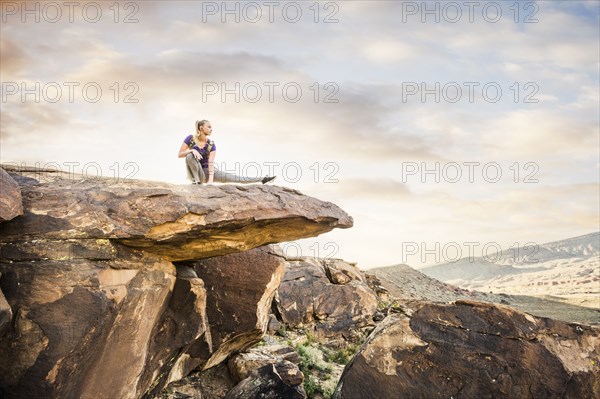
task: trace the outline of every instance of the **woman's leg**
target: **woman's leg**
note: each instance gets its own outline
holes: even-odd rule
[[[193,182],[204,182],[202,177],[203,172],[199,162],[194,156],[195,155],[191,154],[186,155],[186,167],[187,175],[188,179],[193,180]]]
[[[248,177],[240,176],[236,174],[232,173],[228,173],[220,170],[215,165],[214,172],[214,182],[229,183],[247,184],[252,183],[258,183],[262,182],[263,177]],[[204,169],[204,173],[208,176],[208,169]]]

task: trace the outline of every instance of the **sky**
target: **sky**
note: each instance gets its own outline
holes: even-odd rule
[[[195,120],[210,120],[217,149],[216,163],[221,169],[251,175],[277,174],[276,185],[294,188],[309,196],[337,204],[354,218],[354,227],[283,245],[287,254],[341,258],[365,269],[402,263],[419,267],[577,236],[600,230],[600,89],[600,3],[596,1],[284,1],[185,1],[1,1],[0,122],[0,161],[4,163],[57,168],[93,177],[132,178],[187,184],[184,161],[176,156],[183,139],[193,132]]]

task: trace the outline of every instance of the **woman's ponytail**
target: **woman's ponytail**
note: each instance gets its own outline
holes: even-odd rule
[[[207,120],[197,120],[195,123],[195,132],[194,136],[197,140],[199,138],[200,132],[200,128],[209,121]]]

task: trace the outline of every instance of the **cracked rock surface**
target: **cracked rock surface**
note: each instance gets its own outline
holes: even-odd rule
[[[390,397],[471,398],[600,398],[600,328],[535,317],[506,306],[459,300],[455,304],[421,303],[410,317],[402,314],[390,315],[379,324],[344,371],[334,397],[339,398],[386,398]]]
[[[299,325],[312,325],[316,333],[325,337],[342,337],[349,339],[357,335],[360,330],[374,326],[372,318],[377,309],[378,303],[377,295],[368,285],[363,273],[354,265],[338,259],[321,259],[305,257],[288,259],[286,263],[285,274],[278,290],[275,303],[278,315],[282,323],[293,328]]]

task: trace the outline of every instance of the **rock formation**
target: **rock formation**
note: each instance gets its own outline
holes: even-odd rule
[[[209,320],[213,345],[219,349],[213,353],[205,366],[207,368],[223,361],[229,354],[244,349],[260,340],[267,328],[272,300],[284,274],[284,263],[285,259],[275,254],[268,247],[261,247],[253,250],[197,261],[194,265],[194,269],[206,284],[208,295],[207,311]]]
[[[23,214],[23,208],[21,198],[21,192],[19,186],[11,176],[0,167],[0,222],[7,221]]]
[[[194,187],[190,185],[180,186],[144,181],[117,181],[107,178],[84,179],[58,172],[54,177],[49,170],[44,175],[48,182],[40,185],[33,172],[12,176],[21,186],[25,215],[3,226],[2,241],[22,243],[30,239],[46,242],[58,241],[59,248],[64,240],[75,239],[80,243],[90,240],[107,239],[157,255],[169,261],[201,259],[249,249],[268,244],[315,236],[337,227],[346,228],[352,226],[352,219],[335,205],[306,196],[295,190],[273,186],[243,186],[231,185]]]
[[[354,265],[337,259],[319,259],[307,257],[287,260],[286,272],[279,287],[276,299],[276,306],[279,317],[285,325],[293,328],[301,324],[313,324],[316,332],[326,337],[339,335],[349,339],[363,328],[368,327],[374,327],[373,318],[378,306],[378,299],[376,294],[368,285],[363,273]]]
[[[286,361],[297,365],[300,361],[299,355],[292,347],[281,345],[270,345],[266,346],[253,348],[245,352],[237,354],[229,359],[228,364],[229,372],[233,379],[238,382],[243,380],[250,376],[253,371],[258,369],[263,366],[270,364],[276,364]],[[294,372],[300,379],[297,383],[301,383],[303,378],[301,374]]]
[[[261,339],[274,313],[284,327],[302,326],[315,335],[310,339],[349,340],[369,332],[382,319],[344,370],[336,391],[337,398],[437,397],[474,398],[488,397],[575,398],[600,397],[600,328],[531,316],[506,306],[475,302],[433,303],[411,294],[411,301],[382,300],[390,303],[378,312],[381,298],[390,296],[375,276],[367,277],[353,264],[333,259],[285,258],[271,243],[303,238],[352,225],[352,219],[333,204],[322,202],[285,188],[273,186],[181,186],[130,180],[92,179],[50,171],[21,170],[11,169],[3,181],[16,181],[22,199],[15,202],[17,190],[1,191],[0,207],[18,210],[0,216],[0,396],[10,398],[156,398],[168,384],[178,387],[172,397],[204,397],[206,391],[229,399],[253,397],[306,398],[302,384],[315,376],[305,375],[307,358],[317,353],[317,348],[305,338],[304,354],[290,353],[290,347],[271,348],[270,355],[259,349],[246,350]],[[338,353],[323,349],[328,358],[349,359],[343,344]],[[332,393],[338,375],[327,388]]]
[[[275,364],[269,364],[261,367],[254,371],[226,394],[225,399],[246,399],[251,398],[274,399],[306,399],[306,394],[301,385],[302,380],[300,376],[302,375],[295,365],[286,361]]]
[[[23,215],[2,223],[0,233],[0,287],[7,304],[0,304],[0,393],[11,398],[58,397],[103,398],[138,398],[152,395],[170,382],[180,379],[195,368],[209,367],[225,359],[234,351],[256,342],[266,328],[272,297],[283,274],[282,259],[267,248],[249,250],[266,244],[318,235],[337,227],[351,227],[352,219],[334,205],[305,196],[296,191],[274,186],[178,186],[151,182],[97,178],[89,179],[48,170],[39,179],[39,170],[8,170],[22,191]],[[240,272],[248,281],[235,281]]]
[[[280,345],[272,345],[263,347],[254,348],[246,352],[234,356],[228,361],[229,373],[238,383],[233,389],[228,392],[226,398],[230,399],[237,398],[243,399],[252,398],[295,398],[302,399],[307,397],[302,386],[304,377],[298,366],[300,358],[293,348]]]
[[[334,397],[339,399],[358,398],[363,399],[397,397],[458,398],[510,397],[527,398],[600,398],[600,329],[593,327],[531,316],[505,306],[467,301],[458,301],[454,304],[421,303],[412,315],[396,314],[388,316],[373,332],[344,371]]]

